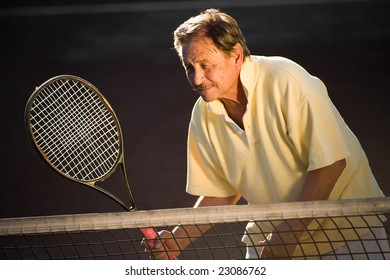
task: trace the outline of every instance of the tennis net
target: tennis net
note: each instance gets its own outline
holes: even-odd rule
[[[328,201],[293,202],[262,205],[245,205],[173,209],[116,213],[105,213],[13,218],[0,219],[0,259],[149,259],[150,257],[140,245],[143,237],[139,229],[145,227],[152,227],[158,230],[171,230],[178,225],[184,227],[202,227],[207,225],[210,229],[199,236],[191,236],[189,230],[187,236],[182,236],[177,238],[187,238],[191,241],[189,246],[180,250],[179,259],[248,259],[248,251],[252,252],[251,257],[259,258],[262,247],[268,247],[272,253],[273,246],[294,247],[293,253],[288,255],[287,259],[388,259],[390,255],[389,245],[390,227],[386,218],[390,212],[390,197],[380,198]],[[269,234],[278,235],[299,236],[294,243],[290,241],[281,244],[267,243]],[[278,232],[279,225],[299,221],[306,226]],[[271,255],[270,259],[277,259],[278,255]],[[266,241],[259,247],[260,240]]]

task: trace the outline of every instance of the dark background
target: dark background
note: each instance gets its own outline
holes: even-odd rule
[[[187,127],[192,106],[197,97],[188,86],[184,73],[172,47],[172,32],[183,21],[203,8],[218,7],[236,18],[246,38],[252,54],[285,56],[297,62],[324,81],[331,97],[348,124],[360,140],[369,158],[374,173],[386,196],[390,195],[389,148],[389,120],[390,6],[388,1],[317,0],[267,1],[144,1],[140,2],[122,1],[122,6],[103,1],[34,1],[35,5],[2,1],[0,12],[1,39],[0,48],[0,66],[2,95],[1,118],[2,133],[1,148],[0,218],[26,216],[122,211],[121,207],[99,193],[65,179],[53,171],[41,160],[28,139],[24,125],[24,107],[34,88],[53,76],[64,74],[77,75],[95,84],[110,102],[120,119],[125,139],[125,158],[132,190],[141,209],[191,207],[196,199],[185,193]],[[104,185],[122,196],[120,177],[115,177]]]

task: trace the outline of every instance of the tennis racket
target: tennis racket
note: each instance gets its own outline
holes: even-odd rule
[[[138,209],[130,188],[125,166],[123,138],[119,121],[113,109],[96,87],[87,81],[78,77],[69,75],[61,75],[48,80],[36,89],[28,100],[25,110],[25,122],[29,136],[40,156],[58,173],[71,180],[89,187],[104,194],[118,203],[128,211],[134,211]],[[112,175],[119,165],[129,200],[127,204],[111,192],[97,185]],[[152,245],[158,236],[154,228],[140,228],[143,235]],[[169,258],[176,258],[172,253]]]

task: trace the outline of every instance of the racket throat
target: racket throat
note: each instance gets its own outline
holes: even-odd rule
[[[128,211],[135,211],[139,210],[131,191],[129,182],[124,161],[122,159],[122,163],[118,165],[120,165],[120,167],[122,175],[123,183],[125,187],[130,201],[130,205],[126,208]]]

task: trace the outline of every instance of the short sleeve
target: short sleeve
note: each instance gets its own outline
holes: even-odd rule
[[[190,125],[188,136],[187,165],[187,184],[186,188],[188,193],[193,195],[202,196],[225,197],[233,196],[237,194],[236,190],[226,181],[222,175],[222,172],[211,145],[205,141],[205,139],[202,140],[202,135],[198,133],[193,125]]]
[[[336,109],[326,94],[310,94],[303,100],[296,112],[294,120],[289,132],[289,136],[293,143],[296,150],[301,156],[302,159],[308,166],[307,170],[309,171],[321,168],[332,164],[337,161],[348,157],[350,153],[344,138],[343,130],[344,122]]]

